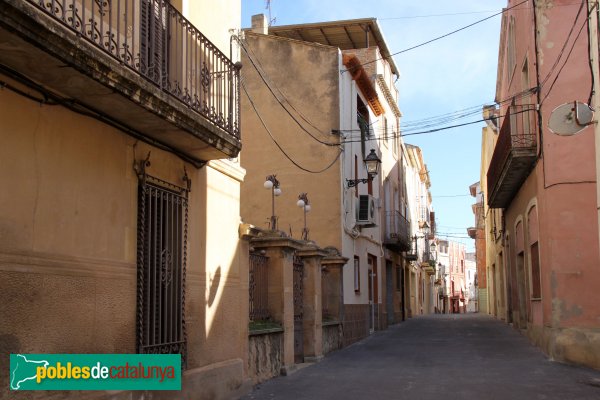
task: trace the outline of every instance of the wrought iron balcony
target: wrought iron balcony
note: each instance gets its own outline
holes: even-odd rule
[[[410,227],[409,223],[404,216],[403,217],[399,211],[385,211],[385,230],[384,245],[390,249],[397,252],[408,251],[411,249],[411,241],[409,235],[409,231]]]
[[[156,142],[198,163],[211,159],[235,157],[241,148],[239,114],[239,65],[235,64],[166,0],[3,0],[0,4],[0,40],[4,45],[0,57],[3,72],[15,71],[71,102],[99,114],[133,134]]]
[[[493,208],[507,208],[534,166],[537,158],[537,122],[535,105],[520,105],[509,107],[500,130],[499,136],[490,163],[487,175],[488,205]]]

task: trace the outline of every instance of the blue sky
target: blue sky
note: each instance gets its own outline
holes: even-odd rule
[[[394,57],[401,74],[397,86],[400,92],[400,108],[404,114],[401,124],[493,102],[494,98],[501,15],[486,21],[443,39]],[[393,53],[440,36],[498,12],[506,5],[506,0],[462,0],[446,1],[438,0],[415,2],[392,0],[374,0],[370,2],[351,0],[295,0],[271,0],[271,14],[276,18],[275,25],[281,25],[372,17],[378,18],[389,49]],[[481,133],[482,123],[439,132],[405,137],[404,142],[421,146],[432,182],[431,188],[439,233],[454,236],[466,237],[466,227],[475,224],[471,208],[474,199],[467,194],[469,185],[479,180]],[[249,27],[251,14],[268,13],[265,0],[242,0],[242,27]],[[469,252],[474,250],[473,240],[453,238],[467,244]],[[461,123],[480,119],[480,113],[455,122]]]

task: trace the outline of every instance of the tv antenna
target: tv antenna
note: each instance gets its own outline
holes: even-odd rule
[[[592,119],[593,121],[594,112],[587,104],[574,101],[573,102],[565,103],[557,107],[552,111],[548,124],[551,131],[556,134],[563,136],[570,136],[579,132],[589,125],[593,124]]]
[[[272,26],[276,21],[276,17],[272,17],[271,0],[266,0],[266,5],[265,9],[269,10],[268,11],[268,26]]]

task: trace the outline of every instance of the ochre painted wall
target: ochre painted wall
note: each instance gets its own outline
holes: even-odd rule
[[[133,161],[142,159],[151,151],[148,173],[181,186],[185,167],[192,182],[189,196],[187,266],[185,301],[188,342],[188,369],[186,383],[211,373],[234,386],[242,383],[247,351],[247,324],[239,322],[248,318],[248,269],[247,246],[238,239],[239,213],[239,187],[244,174],[239,166],[227,161],[214,161],[200,170],[186,164],[176,156],[136,140],[96,120],[73,112],[59,106],[41,105],[5,89],[0,91],[0,180],[4,188],[0,193],[0,344],[3,365],[8,365],[9,353],[128,353],[136,351],[137,235],[137,195],[138,179],[133,169]],[[9,389],[6,369],[0,375],[3,388]]]

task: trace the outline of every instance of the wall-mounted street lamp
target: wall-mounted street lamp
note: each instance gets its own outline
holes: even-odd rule
[[[274,201],[275,196],[279,196],[282,192],[280,188],[280,182],[276,179],[276,175],[273,174],[266,177],[264,184],[265,189],[270,189],[272,194],[272,214],[270,220],[270,230],[277,230],[277,218],[275,214],[275,199]]]
[[[301,239],[307,241],[308,241],[308,232],[306,220],[306,214],[311,210],[311,206],[307,197],[307,193],[301,193],[298,197],[297,206],[301,208],[303,208],[304,220],[304,227],[303,227]]]
[[[437,259],[436,250],[436,245],[435,241],[432,241],[430,245],[430,252],[431,256],[434,261]]]
[[[376,175],[378,174],[381,163],[381,161],[376,154],[374,149],[370,149],[370,154],[365,157],[364,162],[365,162],[368,176],[368,178],[358,179],[347,179],[348,188],[354,187],[361,183],[367,183],[373,180]]]

